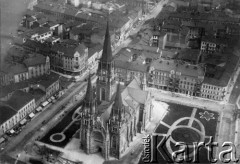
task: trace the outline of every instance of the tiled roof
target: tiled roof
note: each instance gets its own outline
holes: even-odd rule
[[[7,104],[10,106],[16,111],[20,110],[20,109],[34,99],[32,95],[28,93],[24,92],[20,90],[16,90],[18,91],[15,91],[8,101],[6,101],[6,105]]]

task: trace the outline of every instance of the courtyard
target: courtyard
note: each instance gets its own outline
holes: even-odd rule
[[[206,147],[201,147],[198,152],[200,154],[196,155],[193,151],[197,149],[193,147],[193,143],[205,142],[206,145],[210,141],[210,137],[212,137],[214,142],[217,129],[217,126],[219,117],[219,113],[210,111],[206,109],[201,109],[188,106],[180,105],[172,103],[166,103],[168,106],[168,112],[165,116],[159,123],[154,132],[158,135],[156,142],[158,144],[166,141],[162,149],[157,148],[160,153],[157,153],[157,162],[163,164],[168,162],[166,161],[171,161],[172,156],[171,155],[172,153],[184,148],[181,146],[176,146],[176,142],[182,142],[188,146],[188,160],[193,159],[195,156],[199,163],[209,163],[208,158],[207,160],[208,154]],[[178,154],[177,159],[180,159],[182,156],[182,154]],[[140,163],[144,163],[143,162],[141,157]]]

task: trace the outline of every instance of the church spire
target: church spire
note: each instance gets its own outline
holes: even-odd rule
[[[120,88],[120,82],[117,87],[117,90],[115,100],[113,106],[112,110],[113,109],[112,113],[113,112],[112,114],[114,115],[118,115],[119,119],[121,119],[122,110],[122,106],[123,106],[121,93]]]
[[[106,30],[104,43],[103,48],[101,61],[107,63],[107,62],[111,62],[112,60],[112,55],[111,42],[109,30],[109,21],[107,21],[107,26]]]
[[[87,112],[91,112],[89,113],[94,114],[95,112],[95,105],[94,94],[91,81],[91,76],[89,75],[87,88],[86,93],[85,100],[84,98],[85,107],[86,107],[90,110]]]
[[[85,101],[89,103],[92,102],[93,98],[93,91],[91,82],[91,78],[89,74],[88,81],[88,83],[86,92]]]

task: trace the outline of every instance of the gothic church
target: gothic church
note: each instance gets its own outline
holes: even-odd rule
[[[103,48],[102,56],[99,63],[97,74],[98,77],[96,87],[96,91],[92,88],[91,79],[89,76],[86,95],[81,109],[80,138],[80,148],[84,150],[88,154],[99,152],[101,152],[103,156],[107,161],[110,155],[111,156],[119,159],[131,142],[136,134],[144,131],[148,122],[151,120],[152,112],[152,102],[150,93],[144,90],[146,84],[135,78],[129,85],[125,86],[115,81],[114,70],[114,63],[112,54],[110,36],[108,23],[107,26]]]

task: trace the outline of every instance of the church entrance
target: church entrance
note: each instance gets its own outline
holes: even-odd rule
[[[91,144],[92,142],[91,148],[92,146],[92,153],[101,153],[103,156],[104,142],[104,138],[103,134],[99,131],[94,131],[91,136],[92,141]]]
[[[98,147],[98,152],[102,153],[102,148],[100,147]]]

